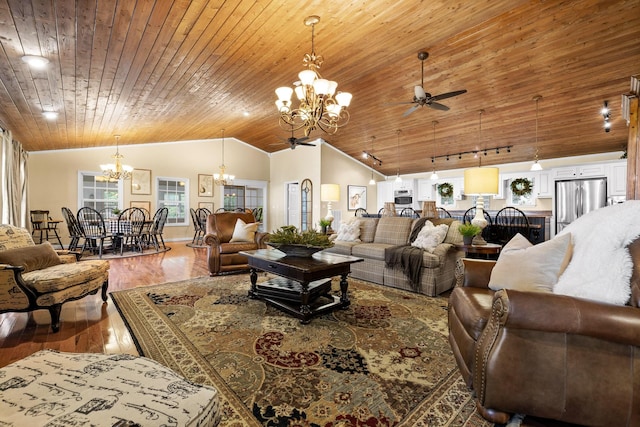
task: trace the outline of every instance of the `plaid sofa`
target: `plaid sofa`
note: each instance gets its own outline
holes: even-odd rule
[[[410,291],[416,291],[401,268],[391,268],[386,266],[385,257],[385,249],[394,246],[407,244],[413,228],[417,220],[405,217],[384,217],[380,218],[359,218],[360,224],[360,242],[334,240],[334,246],[326,251],[364,258],[364,262],[351,264],[351,277]],[[433,254],[423,250],[423,267],[418,292],[430,296],[436,296],[454,287],[457,260],[463,256],[463,252],[457,250],[454,245],[462,243],[462,237],[458,231],[459,221],[451,218],[443,219],[433,219],[429,220],[436,225],[444,223],[450,225],[444,242],[437,247]]]

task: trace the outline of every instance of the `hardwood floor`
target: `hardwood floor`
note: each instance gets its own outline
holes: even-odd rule
[[[8,313],[0,314],[0,368],[42,349],[53,349],[69,352],[93,352],[138,354],[134,343],[112,300],[103,303],[99,294],[66,303],[62,307],[60,331],[56,333],[51,333],[49,312],[41,309],[31,313]],[[186,243],[177,242],[170,245],[171,251],[158,254],[110,260],[110,278],[109,291],[120,290],[182,280],[209,275],[206,265],[206,249],[186,247]]]

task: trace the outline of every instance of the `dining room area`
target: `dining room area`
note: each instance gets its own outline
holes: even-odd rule
[[[66,247],[58,240],[63,249],[80,252],[84,258],[104,258],[125,257],[164,252],[171,249],[164,242],[164,229],[168,215],[168,207],[158,208],[152,215],[146,208],[132,206],[121,211],[116,208],[104,208],[100,210],[87,206],[83,206],[74,213],[69,207],[61,207],[63,220],[53,220],[49,221],[59,225],[56,229],[57,233],[62,232],[58,228],[66,225],[69,238],[69,242]]]

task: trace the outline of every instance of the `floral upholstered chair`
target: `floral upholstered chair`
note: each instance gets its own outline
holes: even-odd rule
[[[23,312],[46,308],[51,314],[51,328],[55,332],[59,331],[62,303],[102,291],[102,300],[107,302],[108,275],[109,265],[107,261],[98,260],[86,261],[79,261],[80,254],[64,250],[55,250],[48,241],[36,246],[28,230],[3,223],[0,227],[0,313],[9,312]]]

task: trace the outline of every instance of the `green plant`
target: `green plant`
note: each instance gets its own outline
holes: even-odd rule
[[[312,229],[306,230],[300,233],[295,226],[283,226],[269,235],[269,243],[282,244],[293,244],[309,246],[321,247],[325,248],[334,246],[333,244],[326,235]]]
[[[113,214],[115,215],[119,215],[121,212],[121,210],[117,208],[114,208],[112,211]]]
[[[326,227],[330,226],[332,221],[325,218],[321,218],[319,221],[319,225],[322,227]]]
[[[442,197],[451,197],[453,194],[453,185],[449,183],[446,182],[441,184],[437,186],[438,194]]]
[[[469,223],[463,223],[465,224],[461,224],[458,228],[458,231],[464,236],[472,237],[478,235],[482,230],[479,226]]]
[[[514,195],[521,196],[525,196],[531,194],[532,190],[532,185],[533,185],[532,181],[526,178],[517,178],[512,181],[510,185],[511,190]]]

